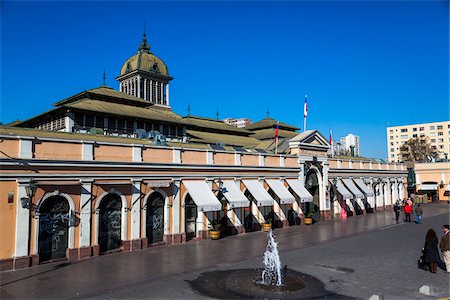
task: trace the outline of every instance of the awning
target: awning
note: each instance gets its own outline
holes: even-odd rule
[[[271,206],[274,204],[274,200],[264,188],[262,184],[257,180],[244,180],[242,181],[254,198],[255,198],[257,206]]]
[[[364,183],[362,179],[356,179],[354,180],[357,185],[363,192],[367,197],[374,196],[374,192]]]
[[[361,191],[357,188],[351,179],[342,179],[342,180],[349,191],[357,198],[364,198],[364,196]]]
[[[278,179],[266,179],[266,181],[275,194],[279,197],[280,201],[280,204],[290,204],[295,202],[295,198],[288,190],[284,185],[282,181]]]
[[[301,203],[310,202],[314,201],[313,200],[313,198],[311,195],[301,182],[300,180],[296,179],[287,179],[286,181],[295,193],[300,197],[301,201]]]
[[[250,202],[248,199],[241,191],[238,187],[236,182],[233,180],[224,180],[223,183],[222,193],[228,201],[230,204],[232,208],[247,207],[249,206]]]
[[[49,180],[40,180],[35,182],[37,184],[35,185],[42,186],[55,185],[62,186],[79,185],[81,184],[80,180],[69,180],[65,181],[61,180],[53,180],[55,181]]]
[[[213,211],[217,211],[221,210],[222,206],[220,202],[213,193],[211,189],[205,181],[201,180],[193,181],[195,180],[187,180],[183,182],[184,186],[186,187],[190,195],[200,211],[206,211],[204,212]]]
[[[426,190],[433,191],[437,190],[438,185],[437,183],[435,184],[421,184],[418,190]]]
[[[353,198],[353,196],[347,189],[344,185],[341,180],[338,180],[336,184],[337,191],[341,194],[344,199],[349,199]]]

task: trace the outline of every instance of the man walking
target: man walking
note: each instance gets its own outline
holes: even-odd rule
[[[415,207],[414,211],[416,215],[416,224],[421,224],[422,222],[422,217],[423,211],[421,207],[420,208],[420,204],[417,204],[416,209]]]
[[[440,242],[440,249],[443,254],[444,261],[446,266],[446,270],[450,273],[450,244],[449,235],[450,237],[449,230],[449,225],[447,224],[448,225],[443,225],[443,230],[444,234]]]
[[[399,223],[400,209],[399,201],[397,200],[394,205],[394,210],[396,222],[397,224]]]

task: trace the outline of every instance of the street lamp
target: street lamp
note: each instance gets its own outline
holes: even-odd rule
[[[27,197],[25,197],[21,198],[21,204],[23,208],[27,208],[30,209],[30,204],[34,196],[37,189],[37,185],[34,184],[32,180],[31,179],[29,183],[26,187],[25,185],[25,189]]]
[[[218,189],[212,189],[213,192],[222,192],[223,190],[223,182],[219,176],[217,183],[218,187]]]

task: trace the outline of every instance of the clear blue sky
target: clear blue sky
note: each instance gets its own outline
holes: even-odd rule
[[[51,109],[53,103],[80,92],[101,85],[103,69],[107,74],[107,85],[119,89],[115,79],[124,61],[137,52],[145,21],[152,52],[165,61],[174,79],[171,83],[170,97],[173,111],[186,116],[189,101],[192,114],[215,118],[217,108],[221,117],[247,117],[257,121],[265,117],[269,107],[271,118],[302,127],[304,94],[308,94],[309,112],[307,129],[318,129],[327,139],[332,129],[334,140],[351,132],[361,137],[361,155],[382,158],[387,157],[386,126],[449,120],[449,5],[447,1],[352,1],[224,2],[126,2],[112,1],[90,2],[81,1],[19,2],[1,1],[1,122],[7,123],[17,119],[23,120]]]

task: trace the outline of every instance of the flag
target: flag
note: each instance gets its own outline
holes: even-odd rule
[[[275,143],[278,138],[278,134],[279,130],[278,126],[279,128],[279,122],[277,122],[276,130],[275,131],[274,141]]]
[[[334,144],[333,143],[332,134],[332,130],[330,130],[330,139],[329,137],[330,145]]]
[[[304,110],[304,118],[308,117],[307,116],[308,110],[307,98],[307,95],[305,95]]]

